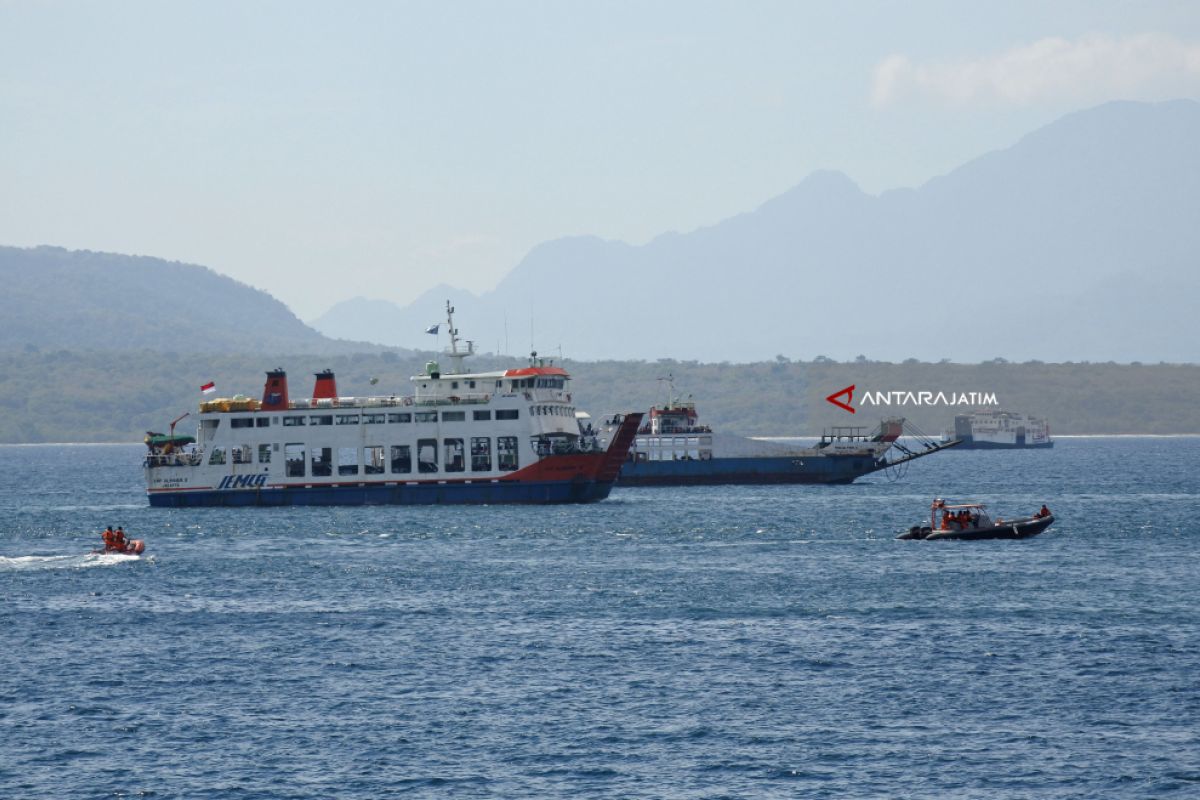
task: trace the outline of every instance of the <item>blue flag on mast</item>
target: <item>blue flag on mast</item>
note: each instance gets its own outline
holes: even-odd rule
[[[433,325],[426,329],[425,333],[436,335],[439,331],[440,323]]]

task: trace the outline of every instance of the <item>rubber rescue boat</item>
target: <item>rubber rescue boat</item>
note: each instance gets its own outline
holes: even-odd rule
[[[1054,522],[1055,518],[1045,505],[1034,515],[1008,520],[991,518],[983,503],[948,504],[940,498],[933,500],[929,525],[915,525],[895,538],[903,540],[946,540],[1024,539],[1040,534]]]

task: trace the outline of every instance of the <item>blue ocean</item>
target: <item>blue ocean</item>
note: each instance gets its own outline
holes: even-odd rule
[[[150,510],[141,484],[140,446],[0,446],[0,797],[9,798],[533,798],[1127,798],[1200,797],[1200,438],[1060,439],[1053,451],[948,451],[912,463],[903,476],[873,475],[841,487],[617,488],[606,502],[585,506]],[[1059,519],[1044,535],[1020,542],[896,542],[894,535],[925,519],[933,497],[987,502],[996,517],[1018,517],[1047,503]],[[91,555],[110,523],[148,542],[141,557]]]

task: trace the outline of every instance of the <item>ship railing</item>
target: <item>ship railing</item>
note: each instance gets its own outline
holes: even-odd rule
[[[164,453],[154,453],[148,454],[144,462],[144,467],[189,467],[201,465],[203,458],[203,451],[188,451],[186,452]]]
[[[490,393],[471,393],[469,394],[423,397],[416,398],[409,396],[365,397],[343,397],[312,400],[304,399],[289,402],[289,409],[303,410],[345,408],[380,408],[406,406],[440,406],[485,404],[490,402]]]
[[[414,400],[414,405],[425,406],[445,406],[462,405],[485,404],[490,401],[490,394],[465,394],[461,395],[454,395],[431,397],[419,397]]]
[[[551,436],[543,435],[533,437],[531,441],[532,448],[537,455],[542,457],[552,455],[570,455],[603,452],[605,448],[597,437],[593,435],[569,436]]]
[[[392,396],[380,397],[348,397],[296,400],[289,403],[289,409],[318,409],[380,407],[393,407],[413,404],[413,399],[409,397]]]

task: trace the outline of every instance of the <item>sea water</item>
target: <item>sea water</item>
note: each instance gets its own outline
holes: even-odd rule
[[[947,451],[913,463],[904,476],[872,475],[844,487],[717,487],[616,489],[607,501],[587,506],[167,510],[146,507],[136,446],[0,446],[0,797],[218,797],[222,798],[541,797],[902,797],[1081,798],[1200,797],[1200,439],[1061,439],[1052,451]],[[995,517],[1027,515],[1046,502],[1058,519],[1047,533],[1025,541],[907,542],[892,537],[927,518],[932,498],[986,501]],[[91,555],[104,525],[119,525],[148,544],[141,557]]]

